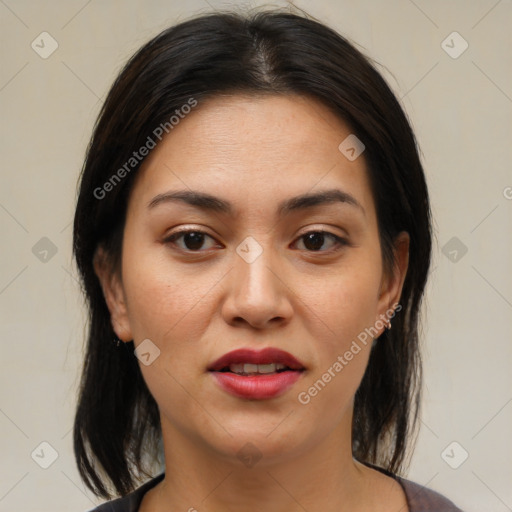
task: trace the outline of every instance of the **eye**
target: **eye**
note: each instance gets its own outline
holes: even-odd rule
[[[308,251],[313,252],[331,252],[332,249],[322,250],[321,249],[324,245],[326,239],[329,239],[334,242],[334,246],[339,246],[333,250],[337,250],[341,248],[340,246],[345,246],[349,244],[345,239],[326,231],[318,230],[320,231],[311,231],[300,236],[298,240],[304,240],[303,244]]]
[[[205,232],[197,229],[192,230],[182,230],[174,233],[167,237],[164,241],[164,243],[170,243],[177,246],[181,249],[187,251],[197,252],[203,246],[205,238],[210,238],[211,240],[215,240]],[[183,241],[184,247],[175,242],[180,239],[184,240]]]
[[[197,229],[189,229],[176,232],[165,238],[164,243],[169,243],[176,246],[181,250],[193,252],[201,252],[205,239],[215,240],[205,232]],[[308,232],[300,236],[298,240],[304,240],[303,244],[308,252],[330,252],[334,249],[321,250],[325,243],[326,239],[331,240],[336,250],[348,244],[347,240],[327,231],[318,230]],[[182,239],[183,245],[176,242]]]

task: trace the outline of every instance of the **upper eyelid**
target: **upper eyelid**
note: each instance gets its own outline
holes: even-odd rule
[[[210,234],[202,228],[196,229],[191,227],[189,228],[178,229],[163,238],[164,243],[170,241],[174,238],[177,238],[182,235],[193,232],[203,234],[211,238],[216,241],[216,237]],[[307,230],[296,236],[295,240],[298,240],[304,236],[310,233],[322,233],[335,239],[338,243],[342,241],[346,241],[347,236],[333,233],[327,229],[323,228],[310,228]],[[199,251],[193,251],[196,252],[201,252]]]
[[[215,239],[217,237],[211,234],[203,228],[186,227],[182,228],[178,228],[174,231],[163,237],[168,238],[172,236],[194,232],[202,233]],[[316,228],[314,227],[311,227],[297,236],[300,237],[313,232],[320,232],[334,236],[340,238],[348,237],[348,234],[341,234],[333,233],[330,228],[320,227]]]

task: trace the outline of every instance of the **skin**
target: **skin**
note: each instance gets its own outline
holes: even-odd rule
[[[123,342],[133,340],[136,346],[149,337],[161,353],[149,366],[139,363],[146,382],[160,409],[166,465],[166,479],[145,495],[140,511],[194,510],[216,512],[233,510],[244,511],[407,511],[405,496],[397,481],[352,459],[351,438],[353,399],[367,365],[371,347],[370,341],[306,406],[298,402],[297,394],[308,389],[348,349],[359,333],[372,326],[399,299],[408,264],[409,236],[403,232],[396,240],[397,263],[392,274],[384,272],[374,204],[363,154],[351,162],[337,148],[352,130],[317,100],[294,95],[257,97],[234,96],[218,97],[199,104],[148,156],[138,174],[129,198],[120,273],[110,272],[101,248],[94,259],[116,333]],[[292,353],[307,369],[298,382],[282,396],[268,400],[244,400],[223,392],[205,368],[226,352],[243,347],[255,348],[276,347]],[[363,208],[344,203],[332,203],[292,213],[282,219],[276,216],[276,204],[295,195],[335,188],[348,192]],[[160,193],[189,189],[205,192],[233,203],[235,216],[202,211],[183,202],[164,202],[150,209],[147,204]],[[264,251],[253,263],[247,263],[235,250],[247,236],[252,236]],[[207,232],[202,245],[180,237],[172,243],[164,239],[180,227]],[[236,455],[247,441],[255,445],[263,457],[250,469]],[[327,235],[318,251],[302,235],[323,230],[346,239],[348,245],[339,245]]]

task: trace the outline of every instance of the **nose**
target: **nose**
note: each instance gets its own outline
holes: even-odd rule
[[[234,254],[234,267],[229,274],[229,288],[227,296],[222,308],[222,314],[226,322],[231,325],[238,326],[246,324],[258,329],[281,326],[289,322],[293,312],[291,300],[293,292],[282,270],[282,265],[277,260],[277,256],[267,246],[257,258],[253,261],[245,259],[238,254]]]

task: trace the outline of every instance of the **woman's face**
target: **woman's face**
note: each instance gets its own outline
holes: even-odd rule
[[[248,97],[236,96],[207,100],[180,121],[146,159],[130,194],[123,243],[121,279],[111,284],[99,270],[117,335],[125,341],[133,339],[141,354],[139,364],[146,382],[159,407],[164,435],[184,439],[212,453],[235,461],[249,441],[267,462],[278,460],[320,444],[331,434],[349,444],[353,398],[363,376],[371,349],[370,331],[377,337],[384,329],[383,317],[399,297],[407,263],[407,242],[399,246],[399,268],[393,276],[384,275],[375,209],[363,154],[354,159],[350,149],[344,153],[337,147],[351,134],[350,128],[317,101],[297,96]],[[206,194],[217,199],[199,202],[170,198],[174,192]],[[331,201],[296,200],[292,198],[331,192]],[[215,366],[220,357],[237,349],[249,349],[249,353],[239,354]],[[297,360],[293,363],[280,352],[260,353],[268,347],[289,353]],[[179,229],[193,232],[179,235]]]

